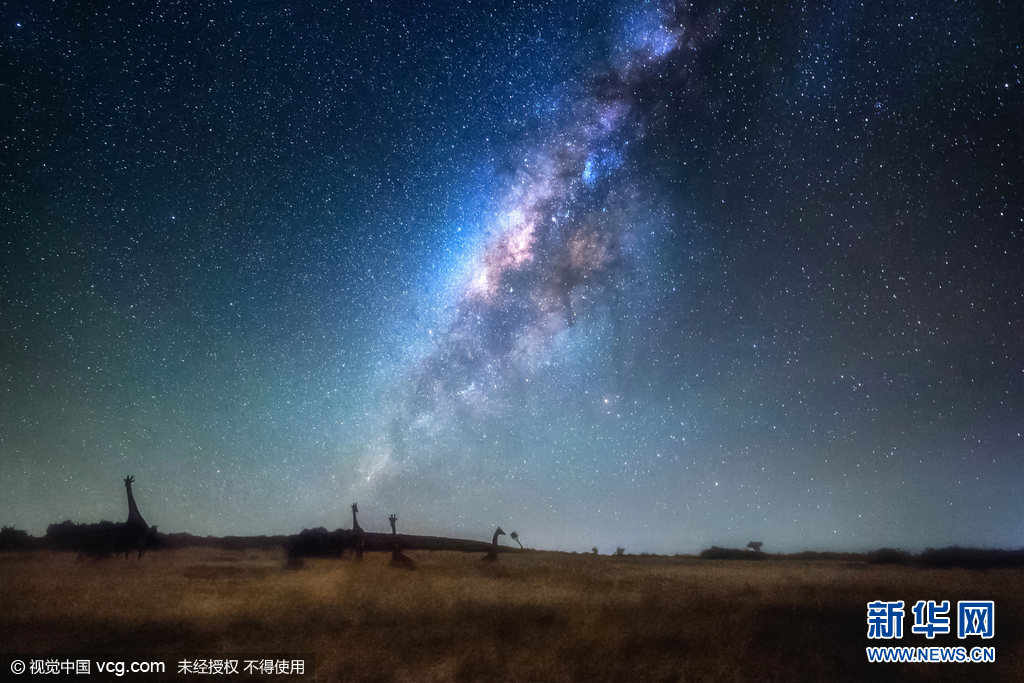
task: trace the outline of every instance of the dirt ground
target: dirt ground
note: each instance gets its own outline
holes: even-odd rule
[[[447,552],[409,552],[419,566],[414,572],[388,566],[389,554],[369,552],[361,563],[348,559],[306,559],[301,569],[289,568],[283,551],[236,551],[189,549],[148,553],[143,558],[94,560],[53,552],[0,553],[0,652],[55,656],[59,653],[145,654],[176,653],[211,659],[225,653],[260,655],[311,653],[315,658],[315,681],[948,681],[1024,681],[1024,570],[938,570],[832,561],[710,561],[693,558],[621,557],[547,553],[505,554],[495,563],[481,562],[478,554]],[[908,647],[994,647],[995,663],[869,663],[865,648],[880,645]],[[994,638],[957,639],[954,612],[958,600],[993,600],[996,613]],[[903,600],[907,607],[902,640],[868,640],[867,602]],[[929,639],[911,633],[912,607],[918,600],[951,601],[953,633]],[[314,680],[309,670],[279,680]],[[173,680],[127,675],[108,680]],[[196,674],[179,680],[213,680]]]

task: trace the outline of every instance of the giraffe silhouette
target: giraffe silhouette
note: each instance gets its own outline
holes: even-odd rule
[[[357,518],[358,508],[357,503],[353,503],[351,507],[352,511],[353,521],[352,527],[352,531],[360,534],[365,532],[358,523]]]
[[[392,557],[390,561],[390,566],[410,570],[417,570],[417,564],[415,560],[403,554],[400,548],[397,538],[392,541]]]
[[[353,503],[351,507],[352,509],[353,521],[352,530],[354,537],[354,543],[356,560],[362,560],[365,539],[364,536],[364,531],[358,523],[357,518],[358,508],[357,503]]]
[[[396,526],[397,516],[391,513],[389,520],[392,530],[392,539],[391,541],[392,555],[390,566],[410,570],[416,570],[417,566],[416,561],[402,553],[397,535]]]
[[[482,558],[484,561],[495,562],[498,558],[497,552],[498,548],[497,540],[499,535],[505,535],[505,533],[499,526],[495,532],[492,539],[492,549]]]
[[[129,510],[129,515],[126,524],[130,526],[143,527],[148,529],[148,525],[143,518],[140,513],[133,495],[131,485],[134,481],[134,476],[129,476],[124,479],[127,495]]]
[[[126,560],[131,552],[137,551],[139,560],[156,531],[156,527],[149,527],[139,511],[132,490],[133,476],[127,476],[124,480],[128,501],[129,513],[127,521],[119,526],[115,541],[115,548],[116,554],[125,553]]]

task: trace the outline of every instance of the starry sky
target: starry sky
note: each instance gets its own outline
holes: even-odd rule
[[[782,3],[529,0],[510,2],[77,2],[0,2],[0,523],[42,535],[50,522],[126,519],[123,478],[131,473],[141,514],[162,531],[220,535],[296,533],[304,527],[349,528],[355,500],[363,529],[385,532],[393,512],[401,532],[487,539],[498,524],[533,548],[680,553],[761,540],[769,552],[1024,545],[1024,120],[1020,13],[1004,3],[963,1]]]

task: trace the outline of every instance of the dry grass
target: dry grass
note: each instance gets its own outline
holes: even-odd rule
[[[368,554],[364,562],[307,559],[301,571],[287,571],[283,552],[192,549],[149,554],[141,560],[87,561],[66,553],[0,553],[0,652],[188,653],[315,653],[318,681],[692,681],[1024,680],[1024,595],[1022,570],[936,570],[823,562],[735,562],[661,558],[616,558],[548,553],[505,555],[495,564],[482,563],[475,554],[411,552],[421,567],[413,573],[389,567],[387,554]],[[996,602],[996,637],[988,642],[939,635],[933,642],[908,633],[903,640],[880,643],[866,639],[866,602],[903,599],[909,608],[917,599],[951,600],[991,599]],[[996,646],[996,664],[868,664],[864,647],[875,645]]]

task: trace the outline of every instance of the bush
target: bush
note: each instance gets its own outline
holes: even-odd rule
[[[33,538],[25,531],[16,529],[12,527],[3,527],[0,531],[0,551],[21,550],[28,550],[40,546],[38,539]]]
[[[43,540],[45,546],[52,550],[78,552],[99,559],[122,553],[128,553],[158,548],[161,544],[155,526],[147,528],[107,521],[77,524],[66,519],[63,523],[49,525]]]
[[[297,535],[288,537],[288,554],[290,558],[313,557],[339,557],[348,549],[354,549],[355,545],[354,534],[348,530],[337,530],[333,532],[329,532],[323,527],[312,529],[304,529]]]
[[[885,548],[868,553],[868,562],[875,564],[885,564],[908,565],[913,562],[913,557],[909,552],[897,549]]]
[[[712,548],[704,550],[700,553],[699,557],[703,559],[744,560],[763,560],[767,557],[764,553],[754,552],[747,550],[723,548],[712,545]]]
[[[1001,568],[1019,568],[1024,567],[1024,550],[1013,551],[1005,550],[966,548],[954,546],[941,549],[928,548],[919,556],[918,561],[921,566],[932,568],[959,568],[978,569]]]

